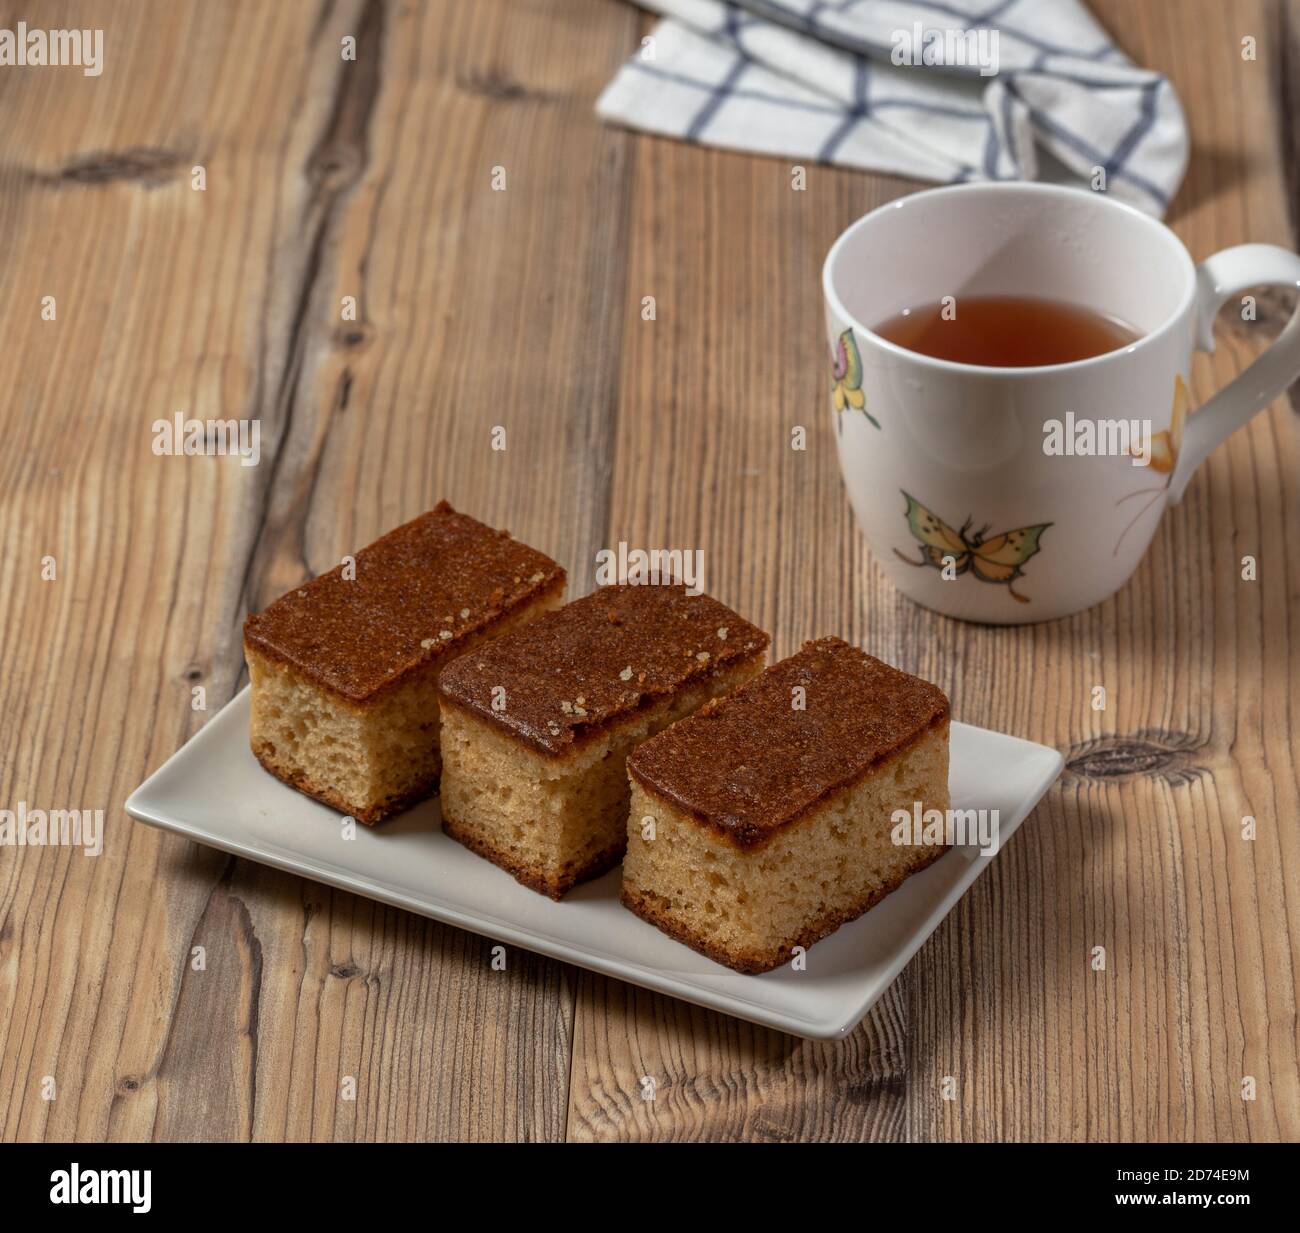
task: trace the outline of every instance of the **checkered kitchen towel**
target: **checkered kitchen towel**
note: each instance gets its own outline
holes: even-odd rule
[[[601,95],[596,108],[602,119],[639,129],[722,147],[885,171],[933,181],[1040,179],[1103,186],[1115,195],[1153,214],[1163,214],[1185,171],[1189,143],[1181,106],[1167,78],[1132,64],[1076,0],[679,0],[636,0],[665,16]]]

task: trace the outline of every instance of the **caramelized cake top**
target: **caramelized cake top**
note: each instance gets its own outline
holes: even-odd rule
[[[619,721],[744,660],[763,655],[769,641],[766,634],[708,595],[689,596],[682,585],[610,585],[476,648],[443,670],[439,687],[442,697],[507,731],[544,755],[563,756]],[[492,708],[493,689],[503,687],[503,710]]]
[[[434,509],[393,530],[356,554],[355,579],[344,580],[342,565],[289,592],[244,622],[245,643],[266,656],[288,664],[312,681],[356,702],[365,702],[415,668],[458,652],[465,639],[523,604],[564,584],[565,570],[547,556],[455,510],[443,500]]]
[[[674,806],[717,828],[742,846],[752,846],[841,790],[849,787],[949,715],[949,701],[937,687],[879,661],[836,637],[806,643],[800,652],[772,666],[732,693],[716,700],[637,747],[627,764],[633,779]],[[805,710],[794,707],[796,686],[804,689]]]

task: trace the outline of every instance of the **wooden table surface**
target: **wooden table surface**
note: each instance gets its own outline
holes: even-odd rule
[[[648,24],[619,1],[176,3],[161,5],[42,4],[43,26],[104,26],[106,71],[0,68],[0,532],[0,807],[104,808],[105,851],[93,860],[70,848],[0,848],[0,1138],[27,1139],[1294,1139],[1300,1136],[1300,802],[1297,791],[1300,509],[1296,406],[1283,399],[1211,456],[1132,580],[1112,601],[1071,619],[1015,629],[979,628],[930,615],[894,593],[865,549],[841,488],[826,400],[819,273],[823,253],[847,222],[918,184],[818,166],[793,193],[788,162],[685,146],[601,126],[592,102]],[[1065,750],[1069,770],[859,1028],[841,1044],[803,1042],[512,949],[506,972],[490,970],[491,941],[134,825],[123,799],[242,686],[242,616],[442,498],[558,557],[578,595],[593,586],[595,551],[616,542],[701,546],[712,592],[773,632],[778,655],[834,631],[948,690],[956,716]],[[1187,110],[1195,153],[1168,220],[1197,258],[1246,239],[1294,245],[1299,7],[1251,0],[1091,0],[1129,55],[1172,76]],[[260,419],[262,462],[154,456],[152,422],[175,415]],[[1279,330],[1289,305],[1268,295],[1253,325],[1222,317],[1217,355],[1196,360],[1193,397],[1202,402]],[[0,27],[36,16],[0,0]],[[793,424],[809,427],[808,451],[788,448]],[[1258,581],[1241,581],[1242,556],[1258,558]],[[508,450],[491,450],[492,426],[508,427]]]

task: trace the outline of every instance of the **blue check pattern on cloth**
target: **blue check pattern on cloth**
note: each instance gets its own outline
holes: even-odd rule
[[[1155,215],[1163,214],[1183,177],[1188,155],[1187,127],[1175,92],[1166,77],[1131,64],[1077,0],[734,0],[636,0],[665,17],[600,96],[597,113],[609,122],[702,144],[876,170],[938,182],[1031,179],[1094,185],[1102,168],[1107,191]],[[924,35],[949,31],[998,31],[997,75],[981,76],[978,66],[905,66],[891,63],[896,31],[914,32],[918,22]]]

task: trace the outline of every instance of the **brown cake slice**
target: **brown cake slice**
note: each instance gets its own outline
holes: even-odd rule
[[[892,840],[892,813],[899,809],[948,809],[948,700],[938,688],[875,659],[835,637],[809,643],[744,686],[639,746],[627,763],[632,789],[622,895],[624,905],[665,932],[715,960],[742,972],[769,971],[865,911],[946,850],[943,846],[897,846]]]
[[[370,825],[435,792],[440,772],[437,678],[445,662],[486,639],[533,619],[562,603],[566,573],[555,561],[441,502],[435,509],[399,527],[355,555],[355,577],[348,578],[342,565],[285,595],[244,623],[244,645],[252,684],[251,745],[262,766],[289,785]]]
[[[759,672],[769,639],[767,635],[707,595],[689,596],[682,586],[619,585],[603,588],[448,665],[440,684],[443,754],[442,809],[445,832],[533,889],[558,899],[578,882],[600,874],[619,862],[625,847],[629,789],[625,767],[627,755],[637,743]]]

